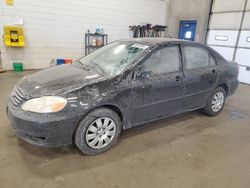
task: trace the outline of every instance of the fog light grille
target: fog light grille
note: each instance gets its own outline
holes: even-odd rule
[[[13,90],[11,94],[11,100],[14,105],[17,106],[25,99],[25,96],[21,90],[16,86]]]

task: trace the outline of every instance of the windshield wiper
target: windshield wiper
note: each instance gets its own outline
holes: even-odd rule
[[[77,61],[81,66],[84,70],[89,71],[89,69],[85,67],[85,66],[80,60],[78,61]]]
[[[95,67],[99,67],[98,68],[103,74],[105,74],[105,72],[99,64],[95,63],[93,64],[97,66]]]
[[[96,68],[97,67],[101,72],[101,73],[105,75],[105,72],[101,66],[97,63],[92,60],[90,60],[91,64],[92,65],[96,65],[92,67]]]

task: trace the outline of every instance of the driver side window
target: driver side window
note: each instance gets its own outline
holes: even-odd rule
[[[148,59],[146,59],[142,65],[142,69],[141,72],[145,74],[155,75],[155,76],[163,74],[175,72],[179,71],[180,67],[180,55],[179,46],[175,45],[176,46],[171,46],[162,48],[153,53]]]

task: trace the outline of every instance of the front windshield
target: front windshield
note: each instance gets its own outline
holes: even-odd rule
[[[92,66],[101,71],[105,74],[107,74],[111,76],[114,76],[119,74],[127,68],[139,55],[140,54],[148,48],[149,47],[145,45],[128,42],[121,41],[117,41],[110,44],[101,48],[98,50],[86,56],[79,60],[79,64],[80,62],[84,67],[84,65],[88,66]]]

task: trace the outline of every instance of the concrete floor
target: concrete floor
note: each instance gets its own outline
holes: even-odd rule
[[[95,157],[83,156],[73,146],[64,148],[50,149],[39,148],[28,144],[18,139],[10,125],[5,113],[5,99],[17,80],[29,72],[17,74],[10,72],[0,74],[0,188],[18,187],[22,188],[33,187],[87,187],[104,188],[132,187],[155,188],[160,187],[211,188],[219,188],[223,187],[230,188],[250,188],[250,87],[246,85],[240,85],[238,91],[235,95],[228,99],[224,111],[218,116],[213,118],[205,116],[197,112],[189,113],[125,131],[122,136],[119,143],[113,149],[106,153]]]

